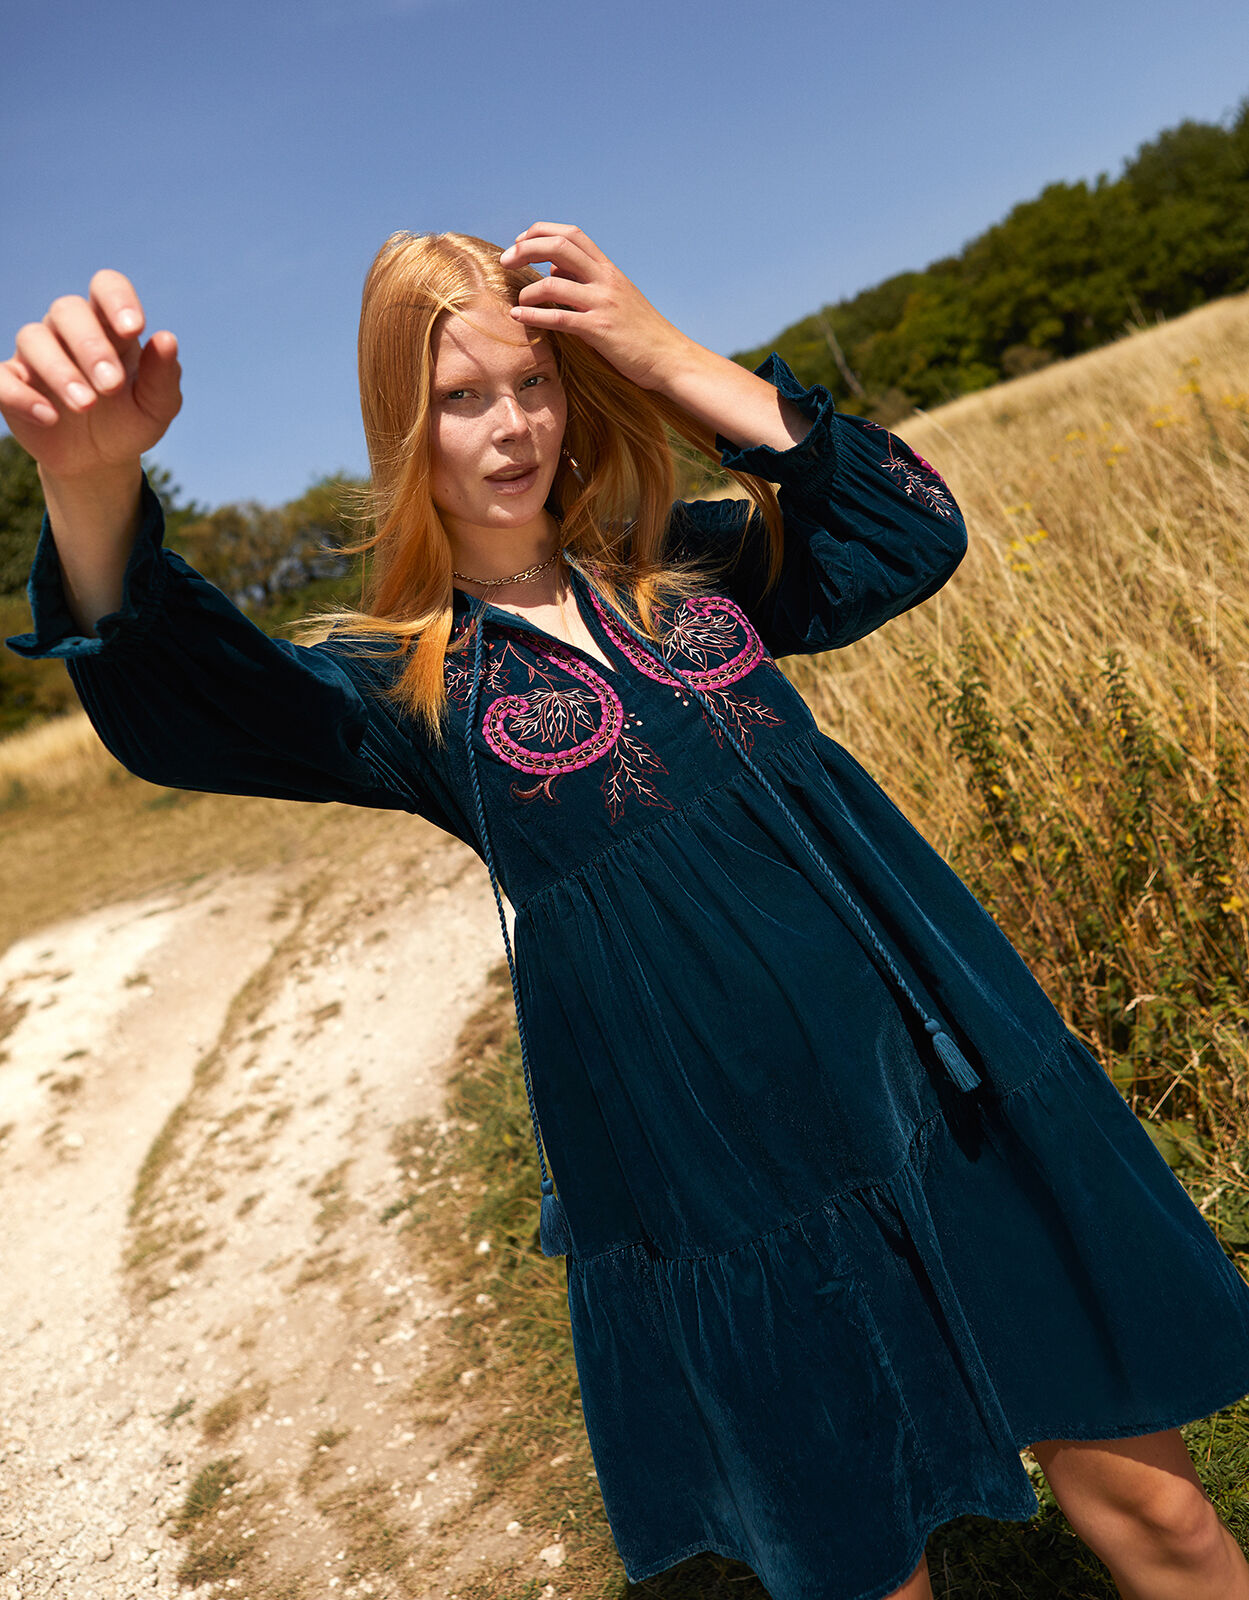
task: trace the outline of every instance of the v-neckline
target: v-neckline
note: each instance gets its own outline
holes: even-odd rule
[[[577,644],[547,631],[526,617],[494,602],[488,602],[485,611],[507,619],[507,625],[515,625],[577,654],[593,664],[595,669],[615,681],[625,675],[620,669]],[[573,567],[570,572],[570,586],[575,606],[590,635],[601,648],[602,640],[587,616],[582,597],[579,572]],[[458,587],[456,592],[464,594],[471,607],[479,598]]]

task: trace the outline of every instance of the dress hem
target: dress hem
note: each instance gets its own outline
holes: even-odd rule
[[[1026,1510],[1023,1497],[1009,1503],[1010,1509],[1002,1505],[995,1507],[983,1502],[948,1502],[930,1513],[921,1537],[900,1572],[883,1583],[851,1595],[836,1595],[832,1600],[886,1600],[914,1573],[925,1553],[928,1540],[937,1528],[959,1517],[967,1515],[986,1517],[993,1520],[1027,1522],[1039,1514],[1040,1504],[1034,1490],[1029,1487],[1033,1505]],[[625,1564],[626,1576],[630,1583],[637,1583],[658,1575],[674,1566],[699,1554],[713,1554],[741,1562],[758,1575],[758,1571],[748,1556],[725,1544],[701,1541],[638,1569]]]
[[[1070,1440],[1081,1442],[1144,1436],[1152,1433],[1169,1431],[1206,1419],[1239,1402],[1249,1395],[1249,1369],[1230,1391],[1220,1391],[1219,1398],[1197,1410],[1187,1406],[1178,1414],[1172,1414],[1174,1420],[1129,1423],[1113,1429],[1090,1430],[1086,1427],[1034,1433],[1032,1439],[1020,1444],[1021,1434],[1017,1429],[1014,1434],[1019,1450],[1031,1449],[1032,1443],[1056,1440]]]

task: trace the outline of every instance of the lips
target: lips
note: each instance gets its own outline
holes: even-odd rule
[[[518,496],[526,494],[536,485],[538,478],[538,466],[536,462],[526,466],[509,467],[498,473],[487,476],[486,481],[494,485],[496,494],[507,496]]]

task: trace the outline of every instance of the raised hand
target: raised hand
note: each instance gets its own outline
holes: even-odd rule
[[[41,321],[26,324],[17,332],[15,354],[0,365],[0,413],[17,441],[37,460],[45,479],[84,479],[134,464],[160,440],[181,406],[176,336],[166,330],[152,334],[144,346],[139,342],[145,319],[142,304],[127,276],[105,268],[92,276],[88,298],[67,294],[54,300]]]
[[[697,421],[739,445],[765,445],[782,452],[806,437],[810,420],[768,382],[690,339],[664,318],[580,228],[563,224],[535,223],[500,255],[504,268],[550,262],[551,275],[522,288],[512,317],[527,327],[577,334],[623,374],[644,389],[659,391]]]
[[[527,327],[573,333],[591,345],[622,374],[645,389],[662,388],[685,355],[698,347],[660,314],[578,226],[538,222],[526,229],[499,258],[504,268],[550,262],[551,275],[522,288],[513,318]]]

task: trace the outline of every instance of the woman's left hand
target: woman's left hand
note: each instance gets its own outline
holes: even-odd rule
[[[576,334],[596,350],[623,375],[644,389],[658,389],[669,383],[683,355],[697,347],[660,314],[578,226],[541,222],[528,227],[499,258],[506,268],[550,262],[551,274],[522,288],[512,317],[524,326]]]

